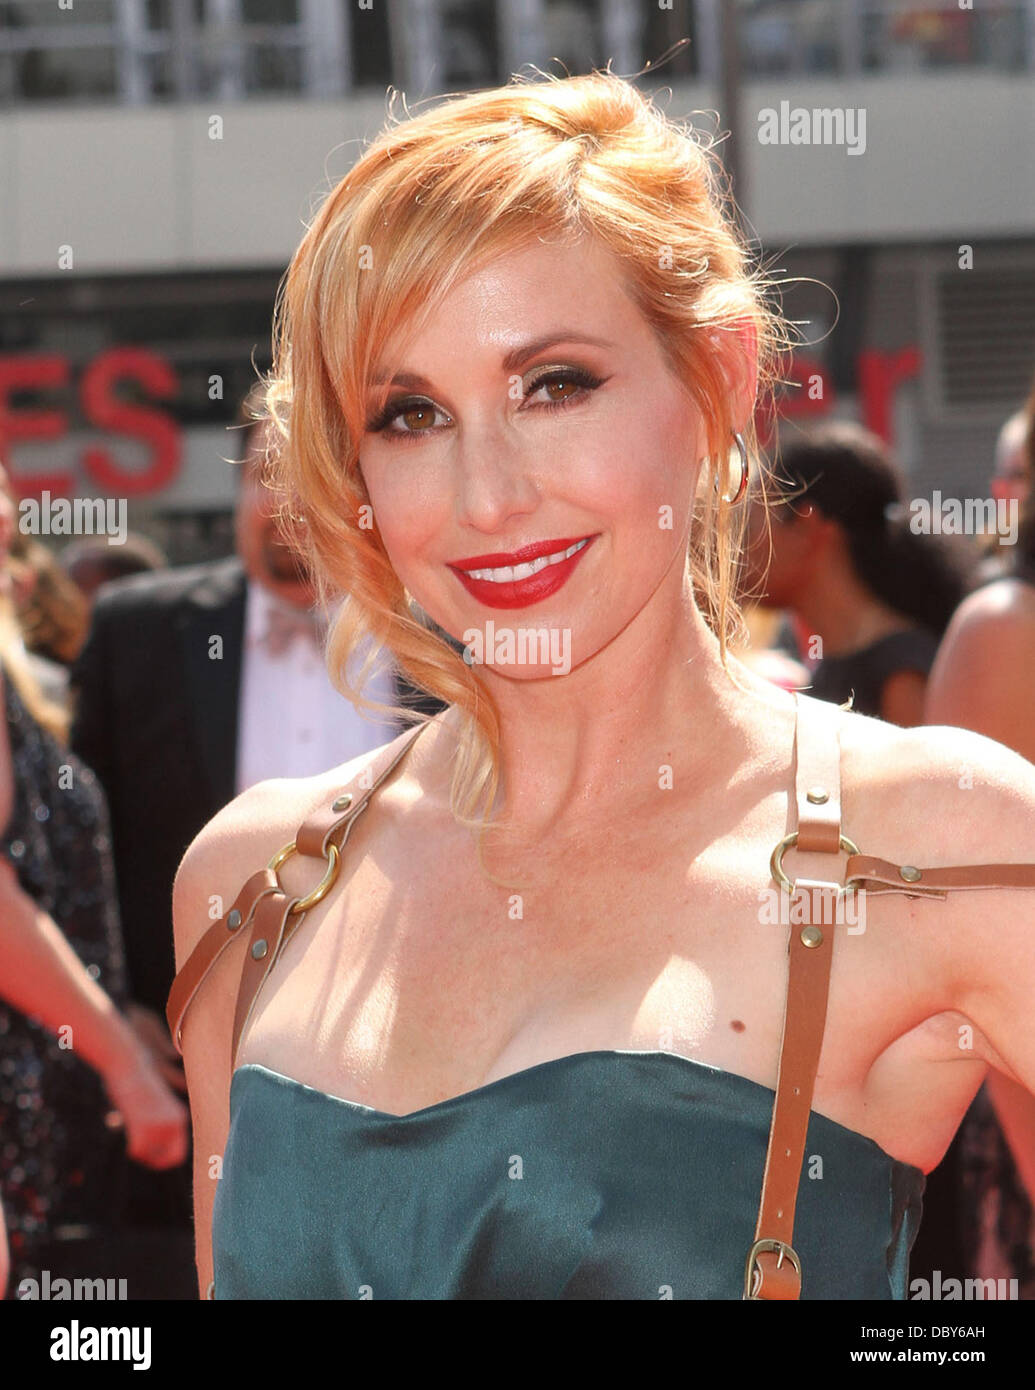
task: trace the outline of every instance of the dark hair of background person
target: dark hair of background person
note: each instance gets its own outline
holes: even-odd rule
[[[857,579],[879,600],[908,619],[941,637],[954,611],[969,591],[977,557],[970,557],[947,537],[912,532],[903,478],[880,437],[851,421],[830,421],[782,436],[773,468],[775,491],[770,489],[776,525],[785,504],[797,509],[808,502],[842,526]]]
[[[73,542],[62,549],[58,558],[65,571],[81,590],[92,593],[102,583],[140,573],[164,569],[168,564],[168,558],[159,546],[148,538],[130,531],[121,545],[111,545],[106,538],[94,538]]]

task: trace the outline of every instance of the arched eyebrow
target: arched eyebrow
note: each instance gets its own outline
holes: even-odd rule
[[[511,348],[502,358],[501,367],[505,374],[511,373],[535,355],[561,344],[578,343],[611,349],[616,346],[613,342],[590,335],[561,328]],[[375,386],[397,386],[407,390],[426,391],[433,389],[431,383],[421,375],[407,372],[400,372],[389,378],[382,374],[374,377],[371,384]]]

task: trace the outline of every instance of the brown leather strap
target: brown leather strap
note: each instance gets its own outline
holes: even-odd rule
[[[798,879],[791,889],[788,981],[777,1083],[755,1238],[746,1269],[747,1297],[768,1300],[795,1300],[801,1296],[801,1276],[792,1242],[798,1189],[826,1016],[837,900],[842,884],[834,880]],[[261,986],[306,913],[290,913],[298,898],[288,898],[268,867],[250,877],[229,912],[206,933],[176,977],[166,1006],[170,1030],[179,1049],[183,1018],[205,975],[242,926],[251,924],[249,948],[243,964],[233,1027],[232,1060],[235,1065],[239,1041]],[[794,752],[798,850],[839,854],[841,831],[840,708],[798,692]],[[844,882],[860,884],[869,892],[897,892],[943,900],[949,891],[968,888],[1035,887],[1035,864],[978,865],[921,870],[854,853],[847,860]],[[424,726],[412,727],[382,749],[332,801],[315,809],[296,833],[297,852],[325,860],[333,844],[339,851],[374,790],[389,776]]]
[[[751,1252],[745,1274],[752,1298],[790,1301],[801,1296],[801,1279],[792,1242],[794,1215],[826,1016],[839,884],[817,880],[796,879],[789,903],[790,930],[788,988],[776,1094],[755,1239],[775,1246]],[[836,853],[840,838],[839,707],[798,693],[795,738],[795,783],[798,818],[798,850]],[[963,889],[1035,887],[1035,863],[958,866],[922,870],[854,852],[846,861],[844,883],[869,892],[895,892],[944,902],[949,892]]]
[[[789,934],[789,968],[783,1033],[775,1099],[755,1236],[745,1273],[745,1297],[769,1300],[792,1300],[800,1297],[801,1277],[792,1243],[796,1203],[818,1062],[824,1033],[833,942],[834,908],[839,887],[835,881],[798,879],[789,904],[792,923]],[[841,831],[839,720],[838,706],[796,695],[795,764],[798,846],[801,850],[839,853]],[[774,1242],[775,1248],[758,1247],[758,1242]]]
[[[795,767],[795,790],[797,817],[798,850],[802,852],[819,852],[838,853],[841,833],[841,773],[838,731],[840,711],[830,703],[796,694]]]
[[[366,808],[374,791],[396,770],[407,752],[427,725],[423,723],[405,731],[376,754],[361,772],[311,813],[297,830],[294,843],[297,853],[326,861],[332,845],[340,852],[358,818]],[[284,903],[278,907],[276,899],[261,902],[255,914],[249,947],[244,959],[236,1004],[231,1047],[231,1070],[235,1067],[241,1037],[262,986],[276,964],[284,947],[301,925],[306,913],[291,914],[291,908],[299,899],[288,900],[283,893]]]
[[[232,1058],[235,1062],[239,1039],[255,998],[282,948],[300,924],[304,913],[291,917],[290,908],[300,899],[288,897],[280,885],[276,872],[267,867],[251,875],[227,912],[206,931],[174,979],[167,1002],[166,1015],[172,1039],[182,1053],[182,1028],[185,1015],[201,984],[218,957],[245,926],[251,925],[249,950],[244,959],[233,1030]],[[296,835],[297,852],[326,859],[331,842],[340,850],[358,816],[365,810],[372,792],[387,778],[424,727],[423,723],[406,730],[372,756],[367,766],[306,820]]]
[[[927,897],[943,901],[948,891],[972,889],[1035,887],[1035,864],[1003,863],[998,864],[919,869],[910,865],[900,866],[876,857],[861,854],[850,856],[846,865],[846,882],[854,881],[870,894],[901,893],[911,897]]]
[[[270,869],[264,868],[250,877],[228,911],[206,931],[174,979],[166,1004],[166,1017],[174,1045],[182,1054],[181,1033],[183,1018],[199,987],[218,957],[236,936],[241,926],[249,919],[257,903],[264,894],[280,893],[277,877]]]

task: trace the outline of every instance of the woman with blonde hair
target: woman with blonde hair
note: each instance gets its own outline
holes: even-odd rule
[[[336,680],[365,636],[390,648],[410,678],[451,705],[385,747],[311,779],[264,782],[232,801],[199,834],[182,861],[173,892],[178,971],[167,1014],[184,1056],[193,1117],[198,1288],[212,1298],[902,1298],[924,1182],[990,1065],[1035,1088],[1031,914],[1035,884],[1035,769],[995,742],[959,731],[899,728],[775,688],[728,653],[740,620],[732,594],[758,391],[770,389],[787,334],[739,237],[709,145],[609,71],[462,95],[386,129],[324,201],[296,252],[283,287],[268,405],[279,432],[268,462],[325,592],[346,597],[327,649]],[[414,616],[413,604],[465,647],[462,659]],[[975,768],[972,790],[959,790],[961,762]]]

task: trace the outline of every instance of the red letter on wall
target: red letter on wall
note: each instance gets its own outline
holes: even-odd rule
[[[914,345],[892,353],[865,351],[859,354],[858,365],[859,385],[864,425],[883,439],[888,444],[892,443],[892,409],[895,393],[899,385],[919,373],[922,355]]]
[[[140,496],[163,489],[176,477],[182,462],[181,434],[177,423],[161,412],[120,402],[111,393],[112,384],[121,377],[134,377],[153,395],[167,399],[177,392],[176,376],[166,362],[139,347],[122,347],[102,352],[85,371],[81,386],[81,398],[86,418],[94,425],[145,440],[153,446],[153,460],[145,470],[128,472],[112,458],[107,450],[95,447],[86,451],[83,462],[86,473],[112,495]]]
[[[11,465],[10,445],[19,440],[55,439],[65,432],[66,421],[62,413],[57,411],[11,411],[8,397],[15,391],[29,388],[62,386],[67,381],[68,371],[65,359],[55,354],[5,357],[0,359],[0,460],[8,470],[13,488],[19,497],[48,489],[54,496],[68,496],[74,491],[74,476],[67,471],[18,475]]]
[[[777,415],[779,419],[813,419],[827,415],[832,410],[835,397],[834,386],[823,364],[817,359],[796,353],[791,359],[786,372],[786,384],[777,402]],[[756,433],[761,447],[768,448],[773,442],[773,420],[768,401],[762,397],[756,408],[755,421]],[[818,391],[814,389],[818,382]]]

